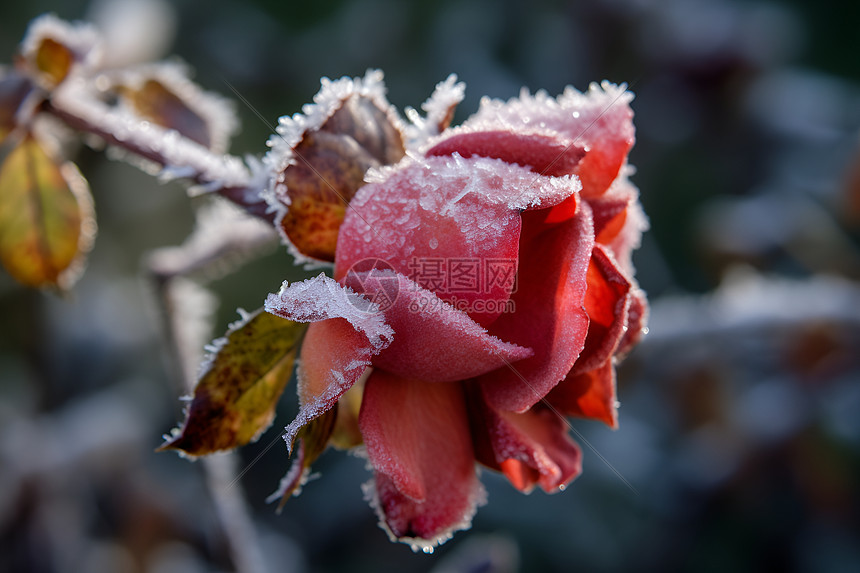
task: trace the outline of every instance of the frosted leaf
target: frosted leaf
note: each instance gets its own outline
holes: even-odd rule
[[[266,198],[275,214],[276,224],[284,243],[298,262],[333,261],[338,232],[352,196],[364,183],[364,176],[368,168],[397,162],[404,154],[403,127],[395,109],[386,101],[381,71],[368,71],[364,78],[342,78],[336,82],[323,77],[321,90],[314,98],[314,103],[303,106],[304,113],[280,118],[277,133],[267,141],[271,149],[264,159],[272,174],[271,185]]]
[[[410,149],[419,147],[429,139],[445,130],[451,122],[456,107],[463,99],[465,95],[465,82],[457,82],[457,74],[451,74],[445,81],[438,83],[430,97],[421,106],[426,115],[422,117],[414,108],[407,108],[405,112],[411,123],[406,129],[407,137]]]
[[[219,198],[205,204],[196,213],[197,224],[194,231],[185,241],[182,246],[158,249],[149,258],[149,265],[153,271],[163,276],[188,275],[194,273],[205,273],[208,279],[222,276],[261,251],[276,245],[277,237],[270,225],[256,217],[252,217],[230,203]]]
[[[296,161],[293,148],[300,143],[305,133],[318,130],[343,104],[350,96],[357,95],[368,99],[382,111],[393,126],[402,132],[402,122],[395,110],[385,97],[386,91],[383,81],[383,73],[379,70],[368,70],[363,78],[352,78],[344,77],[334,81],[322,77],[320,91],[313,97],[314,103],[304,105],[301,113],[279,118],[276,134],[272,135],[267,142],[270,149],[264,160],[275,173],[281,172]]]
[[[386,323],[383,315],[376,305],[347,287],[342,286],[326,275],[322,273],[314,278],[291,284],[285,281],[279,293],[268,295],[264,308],[269,312],[299,322],[315,322],[335,318],[344,318],[358,331],[364,334],[372,346],[374,351],[378,352],[389,345],[393,338],[393,330]]]
[[[52,14],[47,14],[37,18],[31,22],[26,35],[20,46],[21,55],[32,71],[37,72],[38,80],[44,87],[51,88],[65,78],[66,74],[76,69],[91,70],[101,63],[101,38],[95,27],[89,24],[65,22]],[[40,51],[49,46],[60,49],[52,54],[72,60],[62,64],[62,70],[55,68],[50,70],[45,67],[45,62]],[[46,62],[52,67],[58,64],[58,61]]]
[[[176,129],[182,132],[189,126],[189,114],[195,115],[203,124],[199,129],[206,130],[195,138],[192,133],[185,135],[217,153],[224,153],[229,148],[229,138],[239,129],[233,102],[214,93],[205,91],[190,80],[188,67],[178,62],[162,62],[153,64],[146,64],[110,73],[95,80],[101,86],[108,83],[122,95],[121,101],[126,103],[131,111],[150,119],[151,112],[164,112],[153,107],[161,102],[152,100],[173,96],[187,108],[184,118],[179,116],[180,109],[168,109],[166,116],[152,118],[163,127]]]
[[[166,129],[147,121],[141,121],[139,117],[127,111],[109,106],[102,102],[90,82],[82,78],[70,78],[53,93],[52,104],[62,113],[66,113],[93,126],[97,132],[108,134],[143,158],[154,162],[167,161],[163,167],[170,173],[190,167],[197,174],[194,179],[196,183],[218,188],[229,187],[245,188],[249,186],[251,175],[244,163],[237,157],[214,153],[200,145],[180,136],[176,131]]]

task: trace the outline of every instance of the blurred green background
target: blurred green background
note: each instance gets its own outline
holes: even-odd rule
[[[523,86],[556,94],[569,84],[584,90],[591,81],[627,82],[635,94],[637,142],[630,157],[652,227],[635,259],[639,279],[653,303],[650,334],[619,371],[620,431],[577,420],[572,424],[595,449],[584,446],[584,473],[564,494],[521,496],[496,475],[484,474],[490,502],[479,511],[472,528],[427,557],[388,542],[361,495],[360,484],[370,478],[361,459],[329,451],[315,467],[323,474],[277,516],[264,502],[289,464],[282,444],[277,444],[244,474],[239,484],[252,507],[256,534],[268,571],[326,572],[343,571],[860,571],[860,232],[860,46],[857,39],[860,4],[845,1],[615,0],[573,2],[341,0],[329,2],[100,0],[35,1],[0,5],[0,55],[9,63],[30,19],[45,12],[103,22],[119,45],[139,36],[154,58],[177,56],[192,65],[203,88],[230,96],[229,81],[267,121],[238,103],[242,132],[233,140],[232,153],[261,155],[278,116],[297,112],[318,90],[320,76],[363,75],[367,68],[383,69],[393,105],[418,107],[446,75],[456,72],[468,87],[454,123],[474,112],[482,96],[510,98]],[[235,570],[200,465],[152,451],[181,415],[176,368],[168,360],[153,288],[145,280],[141,263],[152,249],[179,244],[193,230],[193,202],[178,184],[162,185],[133,167],[82,146],[75,158],[93,188],[100,231],[86,274],[67,299],[25,290],[0,272],[0,571],[99,571],[170,572]],[[285,280],[308,276],[279,248],[210,285],[220,300],[214,332],[222,333],[239,307],[254,309]],[[295,408],[290,389],[272,431],[240,452],[244,468],[274,439]],[[604,459],[632,485],[629,489]]]

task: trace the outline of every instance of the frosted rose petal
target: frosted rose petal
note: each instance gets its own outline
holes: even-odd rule
[[[547,400],[561,414],[595,419],[603,422],[613,428],[617,428],[616,372],[610,357],[598,368],[579,374],[572,374],[549,393]]]
[[[521,414],[496,410],[483,399],[478,388],[470,394],[470,411],[481,412],[473,426],[478,460],[492,468],[503,472],[515,488],[527,493],[537,484],[548,493],[556,492],[571,481],[581,473],[581,451],[568,434],[568,427],[563,419],[551,410],[537,406]]]
[[[559,138],[538,134],[525,134],[508,131],[464,131],[447,137],[425,152],[426,156],[444,156],[456,153],[465,158],[476,156],[500,159],[508,163],[530,167],[533,172],[549,176],[561,176],[575,173],[576,166],[585,155],[585,151],[579,146],[567,143]]]
[[[298,375],[300,411],[287,428],[284,438],[290,447],[296,434],[301,427],[330,409],[345,392],[356,382],[370,362],[371,357],[389,345],[393,337],[393,331],[376,307],[364,298],[322,274],[312,279],[291,284],[285,282],[278,294],[269,294],[265,304],[265,311],[299,322],[312,322],[303,341]]]
[[[587,287],[585,305],[590,320],[588,333],[583,351],[573,368],[574,373],[584,372],[596,368],[612,356],[625,332],[630,302],[628,294],[632,286],[603,245],[596,244],[593,250],[587,276]]]
[[[528,357],[533,354],[531,349],[505,342],[491,335],[468,315],[443,301],[431,291],[422,288],[407,278],[392,271],[374,271],[361,273],[349,273],[344,279],[347,286],[371,300],[386,299],[387,305],[384,311],[386,322],[395,331],[393,342],[372,359],[374,366],[402,376],[415,378],[429,382],[450,382],[474,377]]]
[[[520,210],[555,205],[576,194],[579,188],[578,180],[572,178],[539,176],[524,168],[495,159],[452,156],[403,161],[397,167],[380,171],[354,197],[340,230],[336,255],[335,278],[340,279],[353,266],[367,259],[380,259],[400,273],[433,290],[444,300],[458,299],[470,309],[475,301],[491,300],[499,303],[494,312],[482,311],[468,313],[485,326],[497,318],[511,292],[512,282],[486,284],[487,280],[455,284],[451,279],[450,264],[471,263],[483,277],[489,261],[506,262],[516,272],[519,234],[521,227]],[[426,272],[432,268],[439,268],[437,273]]]
[[[506,129],[517,132],[536,131],[544,134],[556,133],[566,142],[583,146],[587,153],[575,170],[582,182],[583,196],[588,198],[601,195],[618,175],[634,142],[635,132],[632,122],[632,111],[629,105],[633,97],[624,85],[618,86],[604,81],[601,85],[592,84],[587,92],[582,93],[569,86],[559,98],[552,98],[543,91],[533,95],[524,90],[519,97],[503,102],[498,100],[484,99],[478,112],[463,125],[474,130]]]
[[[589,321],[585,308],[586,276],[594,243],[591,213],[586,204],[582,204],[576,216],[569,220],[555,225],[545,225],[540,213],[524,214],[523,255],[521,262],[518,290],[511,297],[516,305],[516,313],[502,315],[490,328],[490,332],[503,339],[534,349],[534,356],[479,378],[488,401],[496,409],[523,412],[536,403],[569,373],[584,347]]]
[[[368,457],[376,472],[375,487],[370,491],[379,512],[382,524],[393,538],[420,546],[431,547],[449,538],[454,531],[468,528],[477,506],[484,499],[483,489],[476,476],[466,408],[461,384],[432,384],[399,377],[376,369],[367,381],[359,419],[359,424],[366,443]]]

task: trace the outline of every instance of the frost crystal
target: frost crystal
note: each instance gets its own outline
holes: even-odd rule
[[[430,97],[421,106],[427,115],[423,117],[413,108],[406,108],[405,112],[411,123],[406,129],[407,136],[410,147],[419,147],[432,137],[438,135],[450,122],[456,107],[463,99],[465,95],[465,83],[457,81],[457,74],[451,74],[445,81],[438,83]]]
[[[196,182],[213,187],[247,187],[251,176],[248,169],[240,159],[232,156],[213,153],[204,147],[180,136],[177,132],[165,129],[146,121],[126,111],[111,108],[99,100],[90,83],[81,78],[70,78],[55,91],[52,102],[58,109],[82,120],[99,130],[134,148],[144,158],[155,156],[165,159],[167,163],[163,166],[167,174],[175,174],[185,168],[191,168],[198,174]]]
[[[344,101],[354,94],[368,98],[381,110],[385,112],[392,125],[402,130],[402,122],[393,106],[386,100],[386,89],[383,82],[383,73],[379,70],[368,70],[363,78],[354,78],[344,77],[334,81],[322,77],[320,90],[314,97],[314,103],[304,105],[301,113],[279,118],[277,132],[268,139],[267,144],[271,149],[263,160],[273,172],[280,173],[295,161],[293,148],[300,143],[306,132],[317,130],[339,109]]]
[[[388,346],[393,338],[393,329],[384,321],[384,316],[376,305],[347,287],[342,286],[321,272],[317,277],[292,284],[285,281],[278,295],[271,294],[266,298],[265,309],[269,312],[297,322],[316,322],[332,318],[344,318],[357,330],[363,333],[377,352]]]
[[[105,78],[112,83],[136,90],[141,89],[147,81],[156,80],[176,96],[191,110],[202,118],[207,128],[210,141],[210,149],[217,154],[227,152],[230,138],[239,128],[233,102],[215,93],[203,91],[190,79],[189,68],[184,64],[177,62],[162,62],[154,64],[146,64],[107,74]]]
[[[62,20],[51,14],[46,14],[32,21],[21,46],[22,55],[28,60],[34,58],[43,41],[47,39],[51,39],[71,50],[80,65],[86,68],[96,67],[101,61],[101,37],[94,26],[80,22],[71,24]]]

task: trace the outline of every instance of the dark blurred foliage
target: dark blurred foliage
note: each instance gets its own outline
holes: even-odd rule
[[[278,116],[295,113],[317,91],[319,76],[362,75],[367,67],[383,68],[395,106],[419,106],[438,82],[454,71],[468,84],[456,122],[475,110],[480,96],[513,97],[522,86],[558,93],[567,83],[582,89],[592,80],[627,81],[635,93],[637,143],[631,158],[652,228],[636,258],[638,277],[653,301],[651,333],[620,370],[621,430],[573,421],[585,453],[584,474],[564,494],[522,496],[496,476],[485,473],[490,503],[479,510],[474,527],[427,557],[388,542],[358,488],[369,477],[360,459],[329,451],[317,464],[323,479],[309,483],[279,516],[264,501],[289,463],[279,443],[245,473],[239,484],[253,508],[258,540],[270,571],[712,571],[856,571],[860,569],[860,261],[860,138],[859,4],[833,1],[751,2],[736,0],[610,0],[570,2],[348,0],[319,2],[181,0],[170,5],[149,36],[166,38],[161,57],[172,53],[192,64],[203,87],[229,95],[228,80],[267,121],[240,105],[243,129],[232,152],[260,154]],[[226,571],[234,568],[199,464],[151,451],[180,416],[180,383],[166,351],[153,289],[145,280],[141,262],[152,249],[180,243],[192,228],[192,202],[177,184],[162,186],[135,169],[83,147],[76,156],[93,189],[101,229],[86,275],[67,300],[24,290],[0,275],[0,571]],[[284,280],[305,276],[280,249],[211,284],[220,299],[215,331],[223,332],[238,306],[253,309]],[[0,52],[8,63],[30,19],[48,10],[69,19],[91,18],[120,2],[46,1],[34,0],[0,7]],[[276,429],[240,452],[246,467],[276,436]],[[275,428],[285,424],[295,407],[289,389]]]

